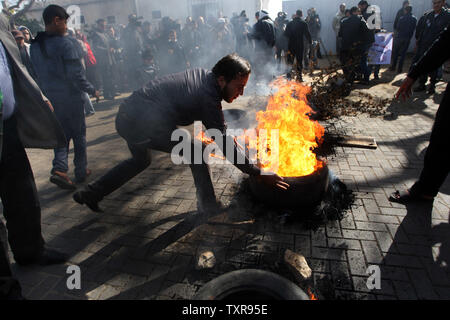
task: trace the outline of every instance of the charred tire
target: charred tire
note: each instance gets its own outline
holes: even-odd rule
[[[319,204],[328,187],[329,181],[329,169],[325,163],[324,166],[312,174],[301,177],[285,177],[283,180],[291,186],[286,190],[280,190],[273,186],[269,186],[260,182],[257,176],[250,176],[249,181],[249,185],[253,195],[260,201],[269,205],[279,207],[292,208],[313,206]]]
[[[206,284],[199,290],[194,299],[199,300],[310,300],[305,292],[292,282],[274,273],[262,270],[252,269],[243,269],[227,273],[216,278]]]

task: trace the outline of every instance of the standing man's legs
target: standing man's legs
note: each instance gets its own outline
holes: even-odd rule
[[[86,178],[90,173],[87,168],[87,154],[86,133],[86,129],[85,118],[83,117],[77,120],[73,119],[73,132],[72,136],[74,147],[74,164],[75,178],[78,183],[84,182]]]
[[[401,44],[399,48],[399,53],[400,58],[397,71],[398,73],[402,73],[403,69],[403,66],[406,55],[409,45],[410,41],[407,39],[402,39],[401,42]]]
[[[4,122],[4,136],[2,156],[0,166],[0,195],[3,206],[3,214],[6,220],[6,224],[8,231],[8,239],[16,262],[23,264],[38,259],[43,252],[44,246],[44,242],[41,232],[41,210],[34,179],[33,173],[23,146],[18,136],[15,119],[13,118]]]
[[[418,181],[413,186],[410,191],[415,194],[435,197],[446,178],[450,169],[450,158],[448,155],[450,136],[450,130],[449,126],[450,120],[450,87],[448,84],[437,113],[430,138],[430,142],[425,155],[424,162],[424,167]]]

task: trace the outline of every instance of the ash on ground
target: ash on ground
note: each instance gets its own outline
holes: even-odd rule
[[[346,185],[330,170],[329,173],[329,186],[323,197],[321,202],[317,205],[308,207],[286,208],[275,207],[262,203],[253,196],[249,186],[248,178],[243,180],[237,193],[238,197],[248,197],[250,201],[257,205],[254,207],[257,215],[263,215],[268,211],[275,212],[277,222],[282,225],[297,222],[302,224],[305,229],[316,230],[321,226],[325,225],[329,221],[342,220],[346,212],[350,209],[354,202],[355,197],[352,191],[348,189]]]

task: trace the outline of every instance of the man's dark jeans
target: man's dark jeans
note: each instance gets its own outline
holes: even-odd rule
[[[63,120],[59,120],[64,131],[67,140],[67,144],[65,147],[54,149],[54,154],[53,167],[51,172],[52,174],[56,171],[67,173],[69,169],[68,162],[70,140],[73,140],[74,150],[74,154],[75,178],[82,180],[86,177],[87,163],[86,125],[84,115],[84,106],[83,109],[83,115],[79,119]]]
[[[89,189],[94,192],[98,202],[130,180],[135,176],[147,168],[151,163],[151,151],[152,149],[164,152],[171,153],[174,146],[179,143],[175,141],[171,141],[171,135],[176,126],[164,125],[162,121],[158,129],[158,134],[149,132],[148,139],[140,143],[135,143],[129,142],[130,137],[129,133],[133,131],[133,122],[128,120],[125,114],[119,111],[116,121],[117,132],[126,140],[132,157],[120,163],[110,170],[103,176],[89,185]],[[203,164],[191,164],[190,166],[192,171],[197,192],[198,199],[203,203],[210,203],[216,201],[208,164],[202,163]],[[197,148],[192,142],[190,147]],[[149,124],[149,128],[154,127]],[[190,153],[193,157],[194,152]]]
[[[300,74],[298,75],[302,76],[303,64],[303,51],[305,50],[300,50],[297,52],[295,52],[288,54],[287,59],[287,63],[291,66],[295,65],[294,64],[294,58],[296,61],[296,71]]]
[[[8,231],[8,238],[15,260],[19,262],[25,262],[33,260],[37,258],[41,255],[43,249],[44,243],[41,233],[41,210],[32,170],[27,157],[26,153],[18,135],[15,118],[12,118],[4,122],[4,131],[2,157],[0,165],[0,195],[3,206],[3,214],[5,218]]]
[[[398,62],[398,71],[402,73],[404,61],[410,43],[410,39],[403,39],[399,38],[394,40],[392,56],[392,60],[391,69],[395,69],[397,65],[397,60]]]
[[[10,267],[10,263],[8,255],[6,235],[6,231],[5,227],[0,220],[0,300],[4,300],[21,299],[21,288],[19,282],[13,277],[12,272]]]
[[[450,158],[448,155],[450,136],[450,129],[449,125],[450,121],[450,87],[448,84],[440,105],[437,112],[430,139],[429,145],[425,154],[424,166],[419,179],[411,188],[411,192],[421,195],[436,196],[445,180],[450,170]]]
[[[438,69],[436,69],[427,74],[423,75],[421,75],[418,79],[418,81],[419,85],[423,86],[427,83],[428,75],[430,78],[430,83],[431,85],[435,85],[437,83],[437,79]],[[420,59],[428,49],[429,48],[421,48],[419,47],[415,56],[412,62],[411,66],[415,63],[420,60]]]

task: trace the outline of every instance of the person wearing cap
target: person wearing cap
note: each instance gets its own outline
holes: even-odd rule
[[[48,5],[43,12],[43,19],[45,23],[45,32],[39,32],[31,45],[31,60],[37,76],[37,81],[44,94],[51,100],[54,107],[56,116],[63,128],[67,141],[64,147],[54,149],[53,167],[51,171],[50,181],[61,188],[71,190],[76,190],[75,184],[67,175],[68,169],[69,142],[73,139],[74,149],[75,180],[79,183],[84,182],[90,171],[87,167],[86,134],[84,107],[81,93],[85,92],[98,98],[100,93],[86,80],[85,71],[82,65],[79,49],[74,40],[66,36],[68,15],[64,8],[56,5]]]
[[[16,42],[10,31],[10,23],[4,14],[0,12],[0,174],[0,197],[2,204],[2,213],[6,221],[7,237],[4,237],[6,229],[0,220],[0,299],[21,299],[20,283],[12,277],[6,241],[9,243],[15,262],[20,265],[64,263],[67,257],[58,252],[47,248],[41,232],[41,208],[32,169],[26,153],[25,148],[41,148],[48,149],[65,146],[66,142],[64,133],[53,112],[53,108],[48,98],[43,95],[37,84],[29,74],[22,62]]]
[[[33,36],[29,28],[25,26],[19,26],[17,29],[23,33],[24,37],[25,43],[29,45],[33,39]]]
[[[18,30],[12,30],[11,32],[13,35],[16,41],[17,45],[19,49],[20,55],[23,63],[34,80],[36,80],[36,75],[33,68],[30,57],[29,52],[29,48],[28,50],[27,45],[25,42],[25,38],[22,32]]]

